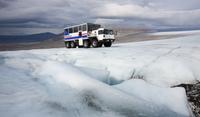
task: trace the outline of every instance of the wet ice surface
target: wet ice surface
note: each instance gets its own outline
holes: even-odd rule
[[[0,115],[4,117],[42,117],[46,116],[51,117],[62,117],[66,116],[75,117],[123,117],[161,117],[187,117],[191,115],[184,88],[177,87],[171,88],[173,86],[185,83],[192,83],[200,79],[200,35],[191,36],[167,40],[152,41],[121,44],[117,44],[110,48],[70,49],[61,48],[55,49],[28,50],[24,51],[2,52],[0,54]]]

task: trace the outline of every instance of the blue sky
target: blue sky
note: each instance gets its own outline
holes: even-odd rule
[[[156,28],[179,27],[185,28],[196,27],[200,27],[200,0],[0,0],[0,34],[26,34],[44,32],[48,31],[52,32],[57,33],[61,32],[63,27],[73,24],[78,24],[84,22],[88,22],[99,23],[105,25],[123,27],[141,27]]]

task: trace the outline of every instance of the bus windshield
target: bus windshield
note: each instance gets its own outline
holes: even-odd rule
[[[99,29],[98,34],[106,34],[113,35],[113,30],[103,29],[105,30],[100,30]]]
[[[112,35],[113,33],[113,31],[112,30],[104,29],[104,34],[108,34]]]

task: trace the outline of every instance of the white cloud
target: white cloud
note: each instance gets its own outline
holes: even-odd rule
[[[112,4],[107,4],[99,8],[96,8],[95,11],[97,13],[97,17],[110,18],[117,18],[127,19],[125,18],[134,19],[132,20],[137,19],[156,21],[165,25],[172,25],[176,26],[187,25],[200,25],[200,9],[188,10],[165,10],[153,8],[146,6],[142,6],[134,4],[125,4],[123,5],[115,3],[110,3]]]

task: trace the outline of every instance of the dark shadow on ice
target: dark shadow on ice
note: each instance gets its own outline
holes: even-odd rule
[[[7,57],[0,55],[0,65],[4,64],[5,63],[5,59],[10,58],[8,57]]]
[[[81,97],[82,97],[82,103],[86,104],[87,106],[93,110],[99,111],[102,112],[104,111],[101,104],[100,100],[98,100],[98,99],[92,91],[84,91],[84,92]]]
[[[52,102],[48,101],[49,102],[46,102],[47,107],[49,107],[53,109],[58,111],[62,111],[63,113],[63,111],[67,112],[69,110],[67,108],[60,104],[56,102]]]
[[[166,106],[158,105],[156,107],[152,106],[152,108],[145,108],[145,104],[143,108],[142,104],[141,106],[136,108],[135,106],[130,104],[131,105],[127,105],[115,106],[118,104],[112,104],[112,105],[104,103],[99,97],[96,96],[97,92],[89,91],[89,90],[87,91],[83,91],[80,97],[82,97],[82,103],[86,105],[86,107],[87,107],[92,110],[97,112],[104,113],[111,112],[116,114],[121,117],[186,117],[186,116],[178,114],[179,113],[174,112],[167,107]],[[126,100],[121,100],[124,101]]]

